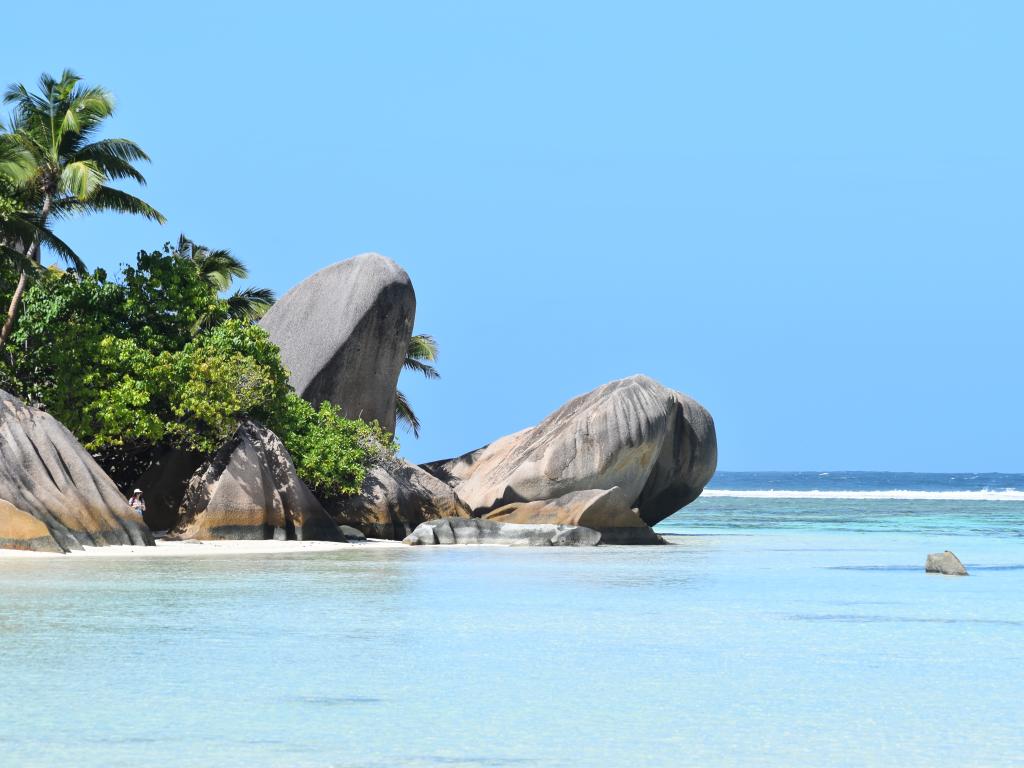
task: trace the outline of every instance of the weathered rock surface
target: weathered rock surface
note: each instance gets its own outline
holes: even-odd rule
[[[58,544],[45,523],[4,500],[0,500],[0,548],[59,553],[64,553],[65,549]]]
[[[601,534],[591,529],[579,526],[555,525],[548,524],[528,525],[498,522],[493,520],[473,518],[445,518],[422,523],[408,536],[403,539],[403,543],[414,545],[447,544],[473,545],[540,546],[595,546],[601,542]]]
[[[450,487],[416,465],[397,459],[392,466],[377,466],[368,471],[361,494],[325,500],[324,505],[328,513],[337,523],[354,527],[373,538],[402,539],[423,522],[446,517],[470,517],[469,513]]]
[[[153,545],[153,537],[140,516],[132,510],[114,483],[69,431],[49,414],[27,406],[8,393],[0,391],[0,547],[40,551],[65,552],[89,546],[118,545]]]
[[[325,400],[341,406],[346,417],[379,421],[384,428],[393,431],[395,423],[395,400],[396,386],[412,332],[416,303],[412,284],[406,272],[393,261],[378,254],[368,253],[334,264],[315,273],[288,291],[259,322],[280,349],[283,363],[291,371],[291,382],[297,393],[316,405]]]
[[[344,536],[297,474],[288,451],[276,435],[264,427],[248,421],[241,424],[235,434],[190,481],[180,511],[180,521],[169,537],[176,539],[270,539],[344,541]]]
[[[661,544],[665,542],[639,516],[635,510],[630,509],[619,489],[615,487],[607,490],[598,489],[569,493],[552,500],[511,503],[484,515],[485,519],[518,524],[546,524],[582,526],[600,532],[602,544]]]
[[[477,516],[511,503],[552,500],[579,491],[618,487],[628,508],[636,508],[642,521],[652,526],[697,498],[714,473],[717,461],[717,446],[713,418],[698,402],[645,376],[638,375],[606,384],[565,404],[538,425],[499,439],[490,445],[454,459],[423,465],[426,470],[448,483]]]
[[[190,480],[203,463],[203,454],[171,449],[162,455],[134,482],[133,487],[143,490],[146,509],[143,514],[146,523],[152,531],[167,531],[173,529],[179,521],[179,510]]]
[[[948,575],[965,576],[969,575],[966,569],[955,554],[948,550],[941,553],[933,553],[927,555],[925,567],[926,572]]]

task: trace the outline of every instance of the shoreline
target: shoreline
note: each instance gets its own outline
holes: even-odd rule
[[[205,540],[169,541],[157,538],[155,546],[119,545],[95,547],[87,547],[83,550],[66,553],[58,553],[8,549],[0,549],[0,558],[46,558],[79,557],[96,558],[141,557],[223,556],[254,554],[285,554],[325,552],[358,549],[375,549],[407,547],[399,541],[372,539],[360,542],[296,541],[264,540]]]

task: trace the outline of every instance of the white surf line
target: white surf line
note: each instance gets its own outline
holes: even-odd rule
[[[755,490],[705,489],[701,496],[715,498],[799,499],[868,500],[918,500],[983,501],[1024,501],[1024,491],[1012,489],[1001,490],[955,491],[886,490],[876,491],[866,491],[778,490],[771,489]]]

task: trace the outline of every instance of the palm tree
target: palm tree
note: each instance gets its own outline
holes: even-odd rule
[[[25,245],[24,260],[32,265],[40,265],[40,245],[45,245],[79,269],[83,266],[78,257],[46,235],[49,221],[81,213],[109,211],[139,215],[163,223],[164,217],[151,206],[135,196],[107,185],[111,180],[129,179],[143,185],[146,181],[133,163],[150,159],[134,142],[122,138],[94,139],[104,120],[114,113],[114,100],[109,92],[99,87],[85,87],[78,76],[66,69],[58,80],[45,73],[39,80],[39,93],[32,93],[22,84],[10,85],[4,95],[4,101],[14,107],[8,133],[0,135],[8,159],[0,162],[0,173],[15,182],[31,213],[34,232]],[[5,345],[14,327],[30,271],[22,269],[0,336],[0,349]]]
[[[432,336],[425,334],[411,336],[402,368],[419,372],[428,379],[440,379],[440,374],[431,363],[436,362],[439,352],[437,342]],[[406,396],[400,390],[396,392],[396,422],[404,425],[407,430],[411,430],[416,438],[419,438],[420,423],[410,405]]]
[[[81,264],[77,255],[52,232],[48,226],[40,227],[36,216],[27,209],[23,191],[18,189],[15,179],[24,179],[27,175],[27,166],[23,154],[12,142],[7,140],[0,123],[0,264],[11,268],[15,275],[24,270],[33,271],[37,265],[26,259],[27,244],[38,238],[42,242],[75,266]]]
[[[244,279],[248,277],[248,268],[227,249],[210,249],[180,235],[177,246],[172,249],[169,244],[165,246],[165,251],[174,255],[189,259],[196,264],[201,275],[216,293],[221,293],[229,289],[235,278]],[[271,289],[249,287],[235,292],[226,298],[228,318],[255,322],[271,307],[277,298]],[[200,322],[202,326],[207,326],[216,321],[211,315]]]

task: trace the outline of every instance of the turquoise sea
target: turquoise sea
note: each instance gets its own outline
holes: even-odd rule
[[[739,766],[1024,766],[1024,497],[1022,476],[834,474],[719,474],[705,496],[660,526],[673,546],[578,549],[433,548],[371,549],[312,554],[173,558],[0,558],[0,764],[14,766]],[[972,576],[959,578],[923,574],[926,553],[949,548],[959,554]]]

